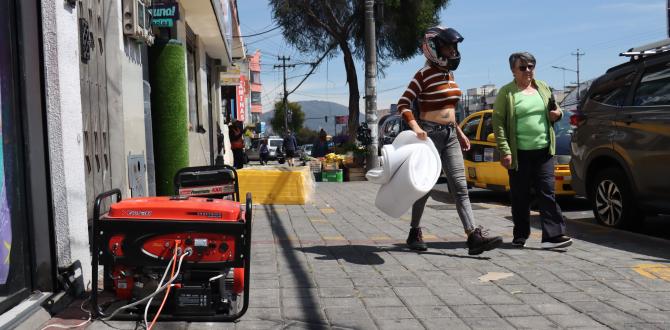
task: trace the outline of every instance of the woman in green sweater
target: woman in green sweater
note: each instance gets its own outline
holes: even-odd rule
[[[512,203],[512,213],[514,225],[513,234],[513,245],[523,248],[530,234],[530,186],[534,188],[538,198],[542,229],[542,248],[548,249],[568,247],[573,241],[565,235],[565,223],[560,208],[555,200],[554,187],[555,183],[554,170],[555,136],[553,123],[562,117],[562,113],[553,100],[552,93],[547,84],[534,78],[536,59],[528,52],[512,53],[509,59],[510,68],[515,79],[500,89],[494,105],[493,125],[502,165],[508,169]]]

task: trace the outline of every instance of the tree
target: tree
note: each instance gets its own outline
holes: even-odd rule
[[[297,132],[303,127],[304,121],[305,116],[301,109],[300,104],[292,102],[288,102],[288,107],[291,112],[291,117],[289,123],[289,127],[293,132]],[[284,106],[283,102],[279,101],[274,104],[274,117],[272,118],[270,123],[274,132],[280,135],[284,135],[285,131],[284,122],[284,114],[285,116]]]
[[[311,144],[315,143],[318,138],[318,132],[310,129],[306,127],[302,127],[298,132],[297,130],[296,139],[299,145],[307,144]]]
[[[358,126],[360,94],[358,90],[358,79],[354,59],[363,60],[365,55],[364,38],[365,26],[364,22],[365,0],[270,0],[274,18],[282,28],[285,40],[301,52],[323,55],[330,52],[328,56],[333,57],[337,55],[336,49],[342,52],[349,91],[349,113],[348,134],[351,140],[355,138]],[[379,72],[383,75],[384,70],[392,60],[408,60],[419,52],[422,36],[426,29],[437,24],[439,10],[445,7],[449,0],[376,0],[383,4],[383,18],[377,20],[377,49]]]

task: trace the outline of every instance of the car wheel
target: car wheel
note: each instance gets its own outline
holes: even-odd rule
[[[639,225],[644,219],[634,202],[631,190],[627,181],[625,173],[621,170],[617,168],[608,168],[601,171],[591,183],[590,188],[590,198],[595,218],[601,224],[608,227],[627,228]]]

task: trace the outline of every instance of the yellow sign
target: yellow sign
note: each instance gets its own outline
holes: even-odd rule
[[[651,279],[659,279],[670,282],[670,266],[663,264],[639,264],[632,269],[642,276]]]

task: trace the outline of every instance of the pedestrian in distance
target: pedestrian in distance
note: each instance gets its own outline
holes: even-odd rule
[[[295,166],[294,165],[294,159],[296,152],[298,146],[296,140],[291,131],[292,130],[287,130],[287,132],[284,138],[283,143],[283,147],[287,161],[289,167]]]
[[[327,138],[327,134],[323,128],[319,131],[319,136],[312,149],[312,156],[316,158],[325,157],[329,152],[329,150]]]
[[[243,123],[240,121],[234,121],[229,128],[229,138],[234,160],[234,167],[237,169],[242,169],[244,164],[245,152],[245,145],[243,135]]]
[[[530,234],[530,188],[533,187],[537,196],[542,228],[542,238],[541,247],[547,249],[567,247],[572,244],[571,238],[565,236],[566,226],[561,210],[556,201],[554,192],[555,178],[554,173],[555,135],[553,123],[561,119],[563,113],[556,104],[551,91],[546,83],[535,79],[534,71],[536,64],[535,56],[527,52],[517,52],[509,56],[509,63],[514,79],[500,89],[494,105],[492,121],[502,166],[508,169],[514,228],[512,245],[523,248]]]
[[[467,245],[470,255],[477,255],[496,248],[503,242],[501,236],[489,237],[483,227],[476,227],[467,189],[462,150],[470,150],[470,142],[456,123],[455,108],[463,93],[455,82],[453,71],[457,69],[460,59],[458,44],[463,41],[463,37],[455,29],[437,26],[427,30],[421,48],[427,60],[425,66],[416,73],[398,102],[398,110],[403,118],[420,139],[430,138],[437,149],[447,178],[449,190],[455,199],[457,211],[467,237]],[[412,204],[411,228],[406,243],[410,249],[423,251],[428,248],[423,239],[420,222],[429,193]],[[418,119],[413,115],[412,104],[418,104]]]
[[[262,139],[260,143],[259,154],[260,164],[263,165],[267,165],[267,163],[269,159],[269,155],[268,140],[266,139]]]

